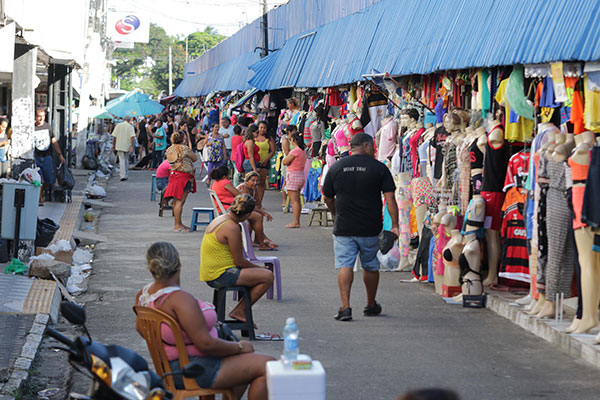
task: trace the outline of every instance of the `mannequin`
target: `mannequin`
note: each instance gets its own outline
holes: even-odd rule
[[[463,249],[463,238],[459,230],[455,229],[451,231],[451,238],[450,240],[444,249],[443,255],[444,261],[444,274],[442,292],[442,297],[452,297],[461,292],[461,289],[459,281],[460,273],[460,267],[458,261]]]
[[[500,237],[499,232],[501,225],[501,207],[504,199],[503,184],[506,173],[509,153],[504,138],[504,131],[499,120],[495,119],[490,122],[491,130],[489,131],[484,162],[483,181],[481,193],[485,201],[486,219],[486,228],[485,235],[487,247],[488,263],[488,274],[483,283],[484,286],[496,284],[498,279],[497,275],[500,258]]]
[[[439,245],[442,239],[440,236],[445,234],[447,228],[449,233],[451,231],[451,227],[446,228],[445,226],[442,226],[443,232],[440,231],[441,222],[442,218],[445,214],[445,210],[446,206],[444,203],[440,203],[440,211],[436,213],[432,220],[432,223],[434,231],[439,234],[436,238],[436,251],[438,250],[437,246]],[[438,271],[437,265],[438,259],[437,257],[439,257],[443,267],[443,259],[441,254],[435,256],[436,263],[433,265],[434,279],[435,290],[437,294],[442,295],[443,271]]]
[[[408,193],[410,181],[410,174],[407,172],[401,172],[398,176],[397,201],[399,209],[400,235],[400,250],[404,253],[400,260],[398,268],[399,271],[409,270],[412,269],[412,264],[409,259],[408,254],[408,248],[410,241],[410,209],[411,201]]]
[[[573,206],[576,216],[573,225],[578,254],[578,258],[581,270],[581,295],[583,306],[581,320],[575,319],[570,328],[575,333],[585,333],[600,324],[598,316],[598,306],[600,302],[600,259],[597,252],[592,250],[594,236],[589,226],[581,226],[579,211],[582,204],[578,199],[585,189],[585,182],[581,182],[581,178],[587,175],[590,162],[590,152],[595,140],[595,133],[587,131],[580,134],[575,138],[578,144],[569,160],[573,178]]]
[[[566,204],[566,199],[562,189],[565,185],[564,178],[564,162],[568,153],[567,135],[562,134],[555,137],[562,142],[554,146],[554,150],[548,157],[548,171],[550,179],[549,188],[547,196],[548,208],[552,212],[547,212],[548,250],[548,263],[546,277],[546,291],[545,300],[536,318],[552,318],[555,313],[555,294],[565,293],[565,298],[569,296],[574,264],[574,255],[571,237],[572,222],[568,217],[570,213]],[[567,233],[563,235],[563,224]]]
[[[479,127],[474,131],[472,143],[469,146],[471,184],[474,194],[479,194],[481,190],[482,180],[483,164],[487,140],[486,131],[484,127]]]
[[[483,293],[482,280],[480,272],[481,262],[481,251],[478,233],[483,227],[485,216],[485,202],[480,195],[475,195],[469,205],[468,212],[463,242],[464,246],[459,263],[461,267],[462,295],[480,295]]]

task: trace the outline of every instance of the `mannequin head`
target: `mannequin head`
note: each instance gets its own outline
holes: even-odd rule
[[[418,110],[414,109],[415,108],[411,108],[406,110],[406,114],[408,118],[408,124],[415,124],[417,123],[419,118],[419,114]]]

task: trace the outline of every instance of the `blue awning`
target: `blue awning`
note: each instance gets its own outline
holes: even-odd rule
[[[259,59],[259,55],[253,52],[248,52],[237,58],[199,74],[185,77],[175,90],[173,94],[179,97],[195,97],[209,94],[210,92],[239,90],[244,91],[251,88],[247,80],[254,74],[247,68]]]
[[[600,61],[600,8],[597,0],[582,0],[575,2],[560,0],[458,0],[454,1],[440,0],[383,0],[361,11],[290,38],[279,50],[250,67],[256,72],[249,84],[262,90],[270,90],[289,86],[302,87],[327,87],[355,82],[374,69],[396,75],[424,74],[448,70],[520,64],[541,63],[556,61]]]

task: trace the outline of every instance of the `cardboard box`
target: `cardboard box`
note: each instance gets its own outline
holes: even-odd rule
[[[57,253],[53,253],[48,249],[44,248],[36,247],[36,255],[45,254],[50,254],[54,256],[55,260],[63,262],[68,264],[72,264],[72,257],[74,252],[73,250],[69,251],[58,251]]]

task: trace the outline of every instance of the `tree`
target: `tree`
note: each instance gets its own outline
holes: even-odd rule
[[[212,26],[207,26],[204,31],[199,31],[188,35],[188,52],[190,60],[197,58],[205,52],[215,46],[227,37],[226,36],[220,35]],[[185,38],[184,38],[177,43],[181,44],[185,49]]]
[[[161,91],[168,91],[168,81],[169,47],[171,47],[172,55],[172,77],[174,82],[177,78],[183,78],[185,63],[185,39],[169,36],[164,29],[154,23],[150,25],[149,43],[135,43],[134,49],[116,49],[113,54],[116,64],[112,71],[112,81],[120,80],[122,89],[129,90],[136,88],[142,89],[146,92],[158,96]],[[203,31],[190,34],[188,40],[188,48],[192,57],[196,57],[217,44],[226,37],[219,34],[212,27],[208,27]]]

